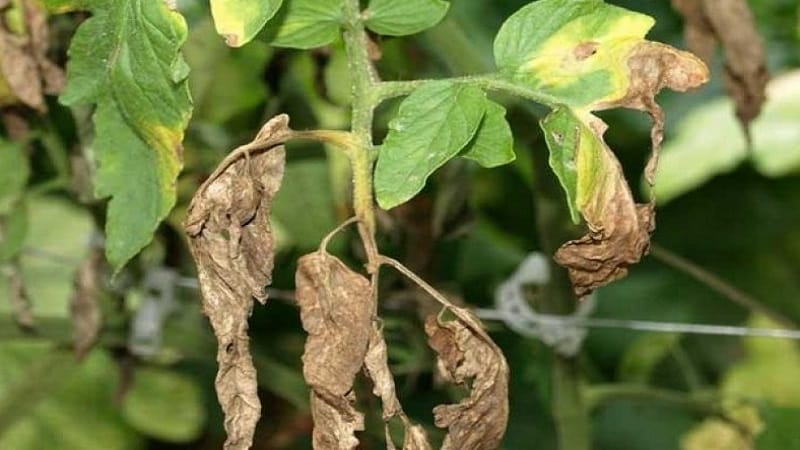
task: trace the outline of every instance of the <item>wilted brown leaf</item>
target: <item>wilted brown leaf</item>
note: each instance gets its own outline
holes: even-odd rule
[[[311,388],[311,408],[314,421],[313,442],[314,449],[353,449],[359,444],[354,431],[364,430],[364,417],[354,407],[355,395],[352,391],[354,379],[364,363],[370,339],[375,309],[370,282],[363,276],[351,270],[338,259],[321,250],[299,258],[296,276],[296,297],[303,326],[308,335],[303,356],[303,370],[304,378]]]
[[[750,122],[758,115],[765,100],[765,88],[769,78],[766,68],[765,52],[750,10],[745,0],[672,0],[673,7],[685,18],[685,35],[688,47],[709,64],[712,60],[715,46],[718,42],[724,50],[725,66],[724,78],[726,89],[735,102],[737,115],[746,132]]]
[[[591,151],[594,161],[589,165],[595,173],[577,175],[593,177],[586,198],[579,207],[590,231],[579,239],[570,241],[561,246],[555,254],[555,262],[567,268],[577,297],[588,296],[594,289],[626,276],[628,266],[637,263],[648,250],[650,237],[655,225],[653,198],[649,204],[635,204],[632,193],[626,182],[619,162],[602,138],[607,126],[603,121],[587,112],[576,125],[578,154],[582,151]],[[644,172],[645,178],[652,187],[657,164],[659,148],[663,139],[664,115],[654,98],[659,91],[665,87],[681,92],[700,86],[708,80],[708,69],[702,61],[692,54],[657,42],[643,41],[633,48],[626,59],[630,83],[626,94],[619,99],[590,106],[592,110],[625,107],[645,111],[652,117],[651,140],[651,155]],[[586,136],[579,131],[583,125],[595,136]],[[580,141],[588,137],[595,140],[592,145]]]
[[[97,298],[100,287],[99,270],[103,260],[102,250],[93,245],[77,270],[74,279],[74,291],[70,299],[70,315],[72,323],[73,345],[74,352],[78,358],[82,358],[94,345],[99,334],[101,323],[101,312],[97,302]]]
[[[263,303],[267,298],[265,287],[270,283],[274,253],[274,243],[269,221],[271,203],[281,184],[285,162],[285,152],[281,145],[288,127],[288,116],[280,115],[266,123],[253,142],[234,150],[218,167],[208,180],[200,186],[190,204],[184,227],[189,237],[190,249],[198,268],[198,274],[203,300],[203,311],[209,318],[218,342],[217,360],[219,367],[215,384],[219,401],[225,414],[225,428],[228,436],[224,448],[232,450],[246,449],[251,446],[254,430],[260,414],[260,404],[257,394],[256,374],[249,351],[248,322],[253,306],[253,297]]]
[[[389,368],[387,346],[381,330],[378,324],[374,324],[364,362],[366,373],[373,382],[373,394],[381,398],[382,404],[382,417],[385,423],[385,433],[388,450],[392,450],[396,448],[390,436],[388,422],[395,417],[400,417],[406,431],[402,450],[426,450],[431,449],[424,428],[411,422],[404,412],[396,394],[394,379]]]
[[[437,367],[445,379],[470,389],[470,395],[457,404],[441,405],[434,408],[435,426],[449,429],[441,450],[495,450],[499,447],[505,432],[508,416],[508,366],[502,353],[483,330],[478,320],[467,310],[459,308],[449,308],[458,319],[444,322],[438,316],[430,316],[425,323],[425,330],[429,338],[429,344],[438,355]]]
[[[63,70],[47,58],[47,52],[49,45],[49,38],[45,11],[39,2],[32,0],[23,0],[18,4],[12,3],[4,5],[1,9],[12,8],[20,8],[19,16],[23,18],[20,30],[10,30],[4,22],[0,21],[0,106],[21,103],[40,112],[46,111],[43,94],[57,94],[63,87],[65,81]]]

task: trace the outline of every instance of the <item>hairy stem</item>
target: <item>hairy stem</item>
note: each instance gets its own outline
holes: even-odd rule
[[[353,197],[355,214],[359,221],[359,231],[366,246],[370,265],[374,267],[376,252],[374,244],[375,223],[372,187],[372,169],[375,157],[373,149],[372,136],[373,111],[377,104],[375,95],[378,78],[369,56],[368,45],[369,41],[363,24],[358,0],[346,0],[344,4],[345,23],[343,35],[351,80],[352,110],[351,130],[358,148],[351,158],[353,177]]]

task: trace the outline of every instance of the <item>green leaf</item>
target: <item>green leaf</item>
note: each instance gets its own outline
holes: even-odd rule
[[[625,59],[636,45],[642,42],[646,33],[654,25],[654,20],[648,16],[606,4],[601,0],[541,0],[523,7],[507,19],[497,34],[494,45],[495,60],[500,72],[507,78],[551,96],[559,103],[574,106],[581,106],[620,99],[626,94],[629,83]]]
[[[646,334],[639,337],[628,347],[619,364],[618,369],[618,378],[623,381],[646,384],[650,379],[651,375],[661,362],[670,355],[672,351],[679,342],[681,335],[672,333],[665,333],[663,334]]]
[[[465,147],[477,132],[486,109],[486,94],[476,86],[452,83],[443,81],[425,85],[415,91],[402,102],[397,115],[389,124],[389,131],[379,151],[374,177],[377,202],[382,208],[389,209],[407,201],[422,190],[428,177]]]
[[[566,194],[567,202],[572,220],[577,224],[580,220],[580,209],[577,203],[578,191],[578,178],[576,153],[580,142],[580,126],[575,124],[577,120],[565,107],[553,111],[539,122],[550,152],[549,164],[559,181]]]
[[[309,49],[324,46],[334,41],[339,35],[340,27],[343,20],[342,0],[285,0],[284,6],[275,18],[269,22],[266,28],[268,34],[272,36],[271,45],[279,47],[285,47],[303,49]]]
[[[7,262],[17,256],[22,250],[27,232],[28,224],[26,202],[20,200],[14,209],[7,214],[0,216],[0,264]]]
[[[70,450],[102,449],[107,450],[132,450],[141,449],[144,443],[134,430],[124,423],[114,402],[115,392],[118,382],[117,367],[107,353],[98,350],[91,352],[79,365],[71,353],[61,350],[53,350],[51,344],[20,341],[0,344],[0,420],[12,418],[11,423],[3,423],[4,432],[0,434],[0,448],[19,450],[55,449]]]
[[[5,215],[12,211],[22,195],[27,184],[30,171],[28,159],[25,151],[19,143],[7,141],[0,139],[0,215]]]
[[[209,19],[193,24],[183,50],[187,62],[193,69],[189,76],[194,104],[193,121],[211,122],[216,125],[221,125],[242,113],[256,108],[266,99],[268,92],[261,69],[267,64],[272,52],[268,45],[264,42],[257,40],[240,49],[232,49],[223,44],[213,32],[213,25]]]
[[[797,125],[797,118],[800,113],[800,71],[794,71],[771,80],[767,87],[767,100],[760,115],[750,125],[752,140],[752,152],[748,152],[744,135],[734,115],[734,104],[729,98],[721,98],[706,102],[683,117],[677,126],[674,138],[667,141],[663,147],[656,179],[655,192],[658,202],[665,203],[698,187],[714,176],[729,172],[750,157],[755,168],[763,175],[770,177],[778,177],[790,175],[800,171],[800,129]]]
[[[797,431],[797,426],[800,421],[800,409],[796,408],[767,408],[764,415],[765,422],[764,430],[756,436],[754,450],[800,450],[800,435]]]
[[[182,139],[191,111],[191,102],[186,81],[187,68],[178,51],[186,38],[187,31],[185,21],[177,12],[169,10],[163,1],[139,0],[124,1],[100,0],[88,0],[79,2],[54,2],[60,7],[79,7],[89,9],[94,15],[81,25],[74,37],[69,52],[70,60],[67,67],[68,82],[60,100],[66,105],[97,104],[94,120],[96,137],[93,147],[98,164],[94,190],[98,197],[111,197],[106,228],[106,256],[116,272],[152,239],[153,232],[175,203],[175,181],[182,165]]]
[[[21,257],[22,273],[24,282],[33,307],[33,315],[44,319],[68,317],[68,303],[73,290],[74,273],[86,253],[87,247],[95,230],[88,209],[79,208],[62,199],[43,197],[29,196],[25,199],[27,215],[21,210],[21,216],[14,219],[28,222],[24,240],[20,243],[15,237],[12,251],[18,251],[21,244],[30,249],[34,254],[23,253]],[[6,277],[0,277],[0,299],[4,299],[3,295],[7,292]],[[12,312],[8,302],[0,300],[0,314]]]
[[[283,0],[210,0],[210,7],[217,33],[224,37],[226,44],[232,47],[240,47],[251,41],[280,8]]]
[[[381,35],[400,36],[415,34],[435,25],[446,15],[450,3],[440,0],[406,0],[402,1],[392,0],[371,0],[366,13],[367,19],[366,24],[367,28]]]
[[[205,411],[201,393],[197,385],[191,378],[173,371],[156,368],[140,368],[135,372],[133,384],[127,393],[122,408],[122,413],[127,422],[140,432],[166,442],[183,443],[195,440],[203,429],[205,418]]]
[[[474,138],[460,155],[465,158],[470,159],[487,168],[497,167],[515,161],[515,155],[513,147],[513,137],[510,126],[505,118],[506,111],[504,107],[494,102],[487,100],[485,114]]]
[[[765,400],[777,406],[786,407],[800,407],[800,386],[797,382],[800,377],[800,351],[793,342],[777,339],[766,339],[754,337],[748,337],[743,340],[746,353],[746,357],[735,365],[727,372],[721,385],[721,391],[732,398],[743,398]],[[755,315],[748,325],[755,328],[777,328],[776,324],[765,318]]]

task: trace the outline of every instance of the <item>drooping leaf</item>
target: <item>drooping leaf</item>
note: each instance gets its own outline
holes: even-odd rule
[[[283,0],[210,0],[210,7],[217,33],[224,37],[226,44],[232,47],[240,47],[251,41],[280,8]]]
[[[559,108],[550,113],[542,122],[542,127],[557,161],[563,165],[554,167],[563,185],[569,185],[568,194],[575,196],[569,199],[575,209],[581,212],[589,228],[589,233],[580,239],[567,242],[556,252],[555,259],[561,265],[567,267],[576,294],[580,297],[603,285],[625,276],[627,266],[637,263],[649,246],[649,235],[654,227],[652,205],[636,205],[624,177],[618,161],[602,139],[602,133],[590,128],[567,108]]]
[[[659,147],[663,137],[663,113],[653,98],[664,86],[680,92],[702,85],[708,78],[708,69],[697,57],[664,44],[645,40],[644,36],[654,23],[652,18],[595,0],[542,0],[523,7],[504,23],[495,39],[495,58],[502,76],[511,82],[538,92],[555,110],[542,124],[551,153],[550,163],[565,190],[573,221],[581,214],[586,221],[590,232],[580,240],[568,242],[556,254],[557,261],[568,268],[577,296],[586,295],[594,289],[626,275],[625,266],[636,263],[647,249],[653,225],[652,206],[635,205],[616,158],[601,138],[607,126],[592,111],[620,107],[646,111],[654,121],[651,131],[651,157],[645,169],[645,178],[652,187]]]
[[[303,356],[303,370],[304,378],[311,388],[311,410],[314,421],[313,442],[314,449],[355,449],[359,442],[354,433],[364,429],[364,416],[354,408],[355,395],[352,389],[355,377],[363,365],[367,352],[375,309],[370,282],[366,278],[350,269],[339,260],[322,250],[300,257],[296,274],[296,295],[304,330],[308,333]]]
[[[685,18],[685,35],[688,47],[708,64],[712,61],[717,41],[722,48],[725,56],[724,86],[736,105],[736,113],[747,134],[750,123],[759,114],[766,99],[765,90],[769,77],[766,67],[766,56],[762,41],[747,2],[742,0],[672,0],[673,7]]]
[[[87,9],[94,15],[79,27],[70,46],[67,70],[68,83],[61,97],[61,102],[67,105],[96,104],[97,108],[94,116],[95,136],[93,147],[98,167],[95,180],[95,195],[101,198],[110,197],[106,227],[106,256],[116,272],[151,240],[153,232],[175,203],[175,181],[182,166],[182,139],[192,109],[186,79],[189,69],[178,52],[188,33],[182,15],[169,9],[165,2],[140,0],[122,2],[107,0],[48,0],[49,7],[56,10]]]
[[[513,137],[510,126],[505,118],[506,111],[504,107],[494,102],[487,100],[485,115],[473,139],[459,156],[470,159],[487,168],[497,167],[514,161],[515,157],[513,145]]]
[[[210,321],[218,340],[217,360],[219,365],[216,381],[217,396],[225,414],[226,449],[248,449],[252,444],[253,435],[260,413],[256,375],[249,349],[248,320],[253,308],[253,297],[263,303],[267,298],[264,288],[271,282],[274,252],[274,243],[269,222],[271,204],[283,178],[285,153],[282,145],[288,125],[288,116],[280,115],[267,122],[251,144],[240,147],[222,162],[215,171],[198,189],[190,205],[184,227],[189,237],[190,249],[198,268],[198,276],[203,297],[203,309]],[[260,150],[258,154],[250,155],[245,152]]]
[[[269,22],[266,28],[272,37],[271,46],[307,49],[324,46],[334,41],[338,36],[343,19],[342,6],[343,0],[285,0],[283,6],[277,16]]]
[[[0,106],[23,104],[40,112],[47,112],[43,94],[57,94],[64,86],[64,74],[60,67],[47,58],[50,42],[46,14],[40,2],[32,0],[24,0],[13,2],[4,9],[4,18],[17,17],[18,21],[5,20],[0,23]]]
[[[389,123],[389,132],[380,148],[374,176],[376,197],[381,208],[389,209],[410,199],[424,187],[427,179],[433,172],[459,153],[470,141],[478,130],[487,106],[484,92],[478,87],[447,82],[435,82],[419,88],[403,101],[396,117]]]
[[[202,431],[205,419],[205,412],[202,396],[199,388],[192,379],[177,372],[158,368],[140,368],[135,371],[132,385],[125,396],[122,411],[123,416],[129,424],[142,433],[166,442],[183,443],[196,439]]]
[[[441,449],[446,450],[478,450],[499,448],[505,431],[508,418],[508,367],[502,352],[483,330],[478,320],[465,309],[451,310],[459,320],[443,321],[435,316],[429,316],[425,323],[425,331],[428,336],[429,344],[438,355],[437,367],[445,380],[469,388],[469,395],[457,404],[435,406],[434,411],[435,426],[449,429]]]
[[[369,340],[369,346],[364,359],[364,370],[373,383],[373,394],[379,397],[382,403],[382,418],[385,424],[385,432],[388,450],[393,450],[395,447],[390,435],[389,422],[392,418],[399,417],[403,424],[405,437],[402,450],[427,450],[431,448],[427,438],[427,434],[422,426],[412,423],[404,412],[396,393],[394,378],[388,364],[388,350],[382,331],[377,324],[373,324],[372,331]]]
[[[442,0],[408,0],[404,1],[384,0],[371,0],[366,11],[366,27],[378,34],[393,36],[404,36],[418,33],[437,24],[445,15],[449,7],[449,3]]]

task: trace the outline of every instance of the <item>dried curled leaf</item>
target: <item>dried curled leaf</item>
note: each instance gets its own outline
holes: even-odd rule
[[[97,300],[100,288],[100,267],[103,261],[103,254],[100,248],[92,246],[76,272],[74,279],[74,291],[70,299],[69,307],[72,324],[73,350],[78,358],[83,358],[94,345],[100,332],[101,320],[101,312]]]
[[[624,95],[604,100],[576,110],[564,107],[556,109],[541,122],[551,153],[551,164],[565,189],[573,215],[580,211],[590,231],[579,239],[567,242],[556,252],[555,261],[568,269],[575,293],[580,297],[588,294],[595,289],[625,276],[629,265],[637,263],[649,248],[649,238],[655,224],[653,204],[636,205],[618,161],[602,137],[608,126],[590,112],[596,110],[623,107],[645,111],[652,117],[651,140],[651,155],[645,170],[645,177],[649,184],[653,184],[659,149],[663,138],[664,116],[654,97],[664,86],[676,91],[685,91],[705,83],[708,78],[708,70],[704,63],[693,55],[659,43],[642,40],[631,48],[627,56],[627,88]]]
[[[321,250],[299,258],[296,276],[296,296],[303,326],[308,335],[303,356],[303,370],[304,378],[311,388],[311,410],[314,421],[313,442],[314,449],[354,449],[359,444],[354,431],[364,430],[364,416],[354,409],[355,396],[352,390],[354,379],[364,363],[367,352],[375,309],[370,282],[366,278],[350,269],[338,259]]]
[[[48,30],[45,11],[39,2],[32,0],[23,0],[19,2],[3,2],[0,6],[0,12],[6,13],[8,17],[18,17],[19,21],[15,24],[11,21],[0,21],[0,105],[7,105],[21,103],[43,113],[46,109],[43,94],[58,94],[64,86],[64,71],[46,57],[49,44]],[[6,9],[14,11],[10,14]]]
[[[190,249],[198,268],[198,274],[203,300],[203,311],[209,318],[218,342],[217,360],[219,367],[215,384],[219,401],[225,414],[225,428],[228,435],[224,449],[249,449],[260,413],[255,369],[249,351],[248,322],[253,306],[253,297],[263,303],[267,298],[265,287],[270,283],[274,253],[274,242],[269,221],[271,203],[281,184],[285,163],[285,152],[280,144],[288,127],[288,116],[280,115],[266,123],[253,142],[237,149],[227,158],[198,190],[191,202],[184,227],[189,237]],[[249,153],[257,149],[264,150],[254,156]]]
[[[397,397],[394,380],[388,365],[388,355],[387,346],[382,331],[378,325],[374,324],[370,337],[368,350],[365,356],[364,365],[367,374],[373,382],[373,394],[381,398],[382,404],[382,417],[385,423],[385,433],[388,450],[392,450],[396,448],[390,436],[388,424],[392,418],[399,417],[404,425],[405,436],[402,450],[427,450],[431,448],[427,438],[427,434],[422,426],[412,423],[405,414]]]
[[[425,323],[425,331],[429,338],[429,344],[438,355],[437,367],[446,380],[470,388],[470,395],[456,404],[438,406],[434,408],[435,425],[449,430],[441,450],[494,450],[499,448],[505,431],[508,417],[508,366],[502,353],[485,332],[478,321],[469,311],[459,308],[450,308],[458,319],[445,322],[435,316],[430,316]]]
[[[746,131],[749,124],[759,113],[766,98],[765,91],[769,76],[766,69],[765,51],[747,2],[743,0],[672,0],[673,7],[685,18],[685,35],[688,47],[706,62],[710,63],[717,42],[723,48],[725,59],[724,81],[726,89],[736,104],[736,113]]]

